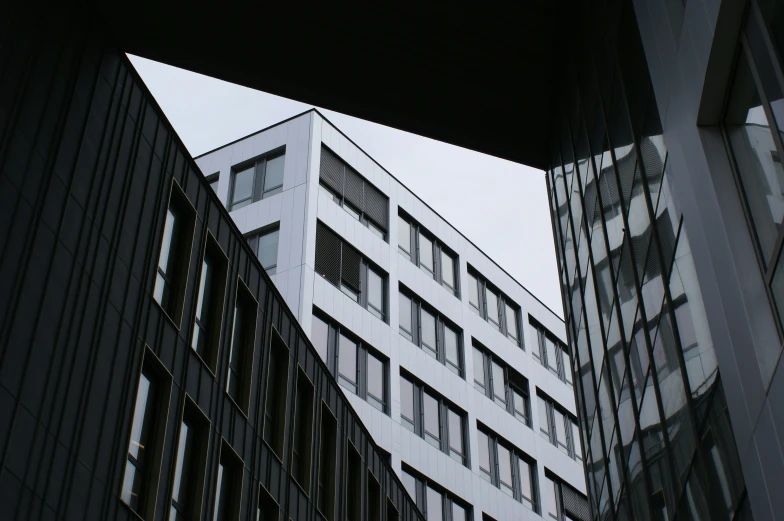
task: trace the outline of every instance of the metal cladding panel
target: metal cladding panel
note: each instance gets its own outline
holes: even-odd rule
[[[365,213],[373,222],[385,231],[388,231],[389,223],[389,199],[382,193],[370,184],[366,183],[365,188]]]
[[[339,194],[343,194],[343,176],[344,166],[342,160],[326,147],[322,146],[321,149],[320,174],[320,178],[323,183],[335,191]]]
[[[321,276],[332,283],[339,286],[341,277],[341,251],[342,241],[336,234],[324,225],[319,223],[316,233],[316,250],[315,267],[317,275]]]

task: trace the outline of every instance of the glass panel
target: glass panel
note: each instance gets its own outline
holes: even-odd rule
[[[374,398],[381,404],[385,404],[384,395],[385,380],[384,363],[374,355],[368,352],[367,355],[367,393]]]
[[[281,192],[283,183],[284,161],[285,156],[283,155],[266,161],[266,165],[264,189],[264,197]]]
[[[779,155],[773,139],[773,131],[764,110],[747,61],[745,54],[740,52],[736,73],[725,118],[725,125],[752,218],[756,233],[763,251],[766,262],[770,259],[773,247],[779,234],[784,214],[784,173]]]
[[[413,333],[412,322],[412,303],[409,298],[401,293],[399,296],[399,322],[401,333],[412,342],[413,340],[412,331]]]
[[[497,446],[498,458],[499,482],[501,490],[513,497],[512,465],[511,460],[511,452],[499,443]]]
[[[458,344],[458,334],[449,327],[445,325],[444,328],[444,341],[446,361],[448,362],[448,367],[459,374],[460,362]]]
[[[441,252],[442,282],[445,284],[454,289],[455,287],[455,271],[454,266],[455,262],[453,258],[443,250]]]
[[[525,399],[521,393],[515,389],[511,388],[512,395],[513,397],[514,413],[517,418],[527,424],[527,409]]]
[[[572,430],[572,435],[573,449],[575,453],[575,457],[579,460],[583,459],[582,458],[582,450],[580,438],[580,433],[579,428],[576,422],[570,421]]]
[[[381,314],[384,312],[384,305],[383,290],[384,286],[382,278],[372,269],[368,268],[368,305],[371,306]]]
[[[500,322],[498,302],[499,296],[487,287],[486,289],[487,315],[488,320],[490,320],[495,326],[500,328]]]
[[[312,343],[323,360],[327,361],[327,352],[329,329],[328,324],[316,316],[313,316],[312,324],[311,337]]]
[[[473,363],[474,379],[475,383],[482,387],[482,391],[486,386],[485,380],[484,361],[484,354],[475,347],[472,347],[473,353]]]
[[[353,392],[356,392],[357,368],[357,344],[341,334],[339,336],[339,362],[338,366],[341,383],[346,383]]]
[[[234,174],[234,187],[232,201],[232,211],[251,203],[251,197],[252,199],[255,165]]]
[[[443,521],[443,513],[442,498],[441,494],[428,486],[427,489],[427,521]]]
[[[453,501],[452,502],[452,521],[467,521],[467,514],[464,508],[463,508]]]
[[[463,435],[462,420],[460,416],[450,409],[448,412],[449,444],[453,457],[457,455],[456,459],[462,463],[463,457]]]
[[[279,234],[279,230],[275,230],[264,234],[259,237],[259,246],[258,257],[263,267],[267,270],[268,274],[273,275],[276,271],[278,250]]]
[[[543,505],[542,514],[545,519],[551,519],[558,520],[557,501],[555,483],[548,477],[545,476],[542,489],[542,501]]]
[[[491,469],[489,447],[489,438],[483,431],[477,431],[479,456],[479,465],[482,472],[482,477],[489,481],[492,474]]]
[[[150,437],[152,428],[154,408],[151,382],[143,372],[140,376],[134,411],[132,429],[128,451],[128,458],[122,492],[122,500],[132,508],[138,511],[144,506],[144,479],[151,469],[148,454],[152,449]]]
[[[568,454],[568,447],[566,433],[566,426],[565,422],[566,420],[564,414],[557,409],[553,408],[556,435],[558,447],[559,449]]]
[[[564,375],[567,383],[571,386],[573,382],[572,377],[572,369],[568,353],[563,347],[560,349],[562,358],[562,366],[564,371]]]
[[[436,337],[436,321],[434,316],[424,309],[421,309],[421,335],[422,345],[428,353],[435,357],[437,352]]]
[[[403,471],[401,480],[412,499],[416,502],[416,479],[411,475],[404,471]]]
[[[531,476],[531,467],[528,462],[527,462],[521,458],[518,459],[519,465],[519,471],[522,495],[525,500],[533,501],[533,490]],[[530,505],[528,505],[530,509]]]
[[[494,361],[492,361],[493,392],[495,401],[500,404],[505,406],[506,402],[506,395],[505,390],[506,384],[504,371],[503,367]]]
[[[479,288],[478,281],[475,276],[470,273],[468,275],[468,282],[469,302],[471,306],[474,311],[479,312],[480,308],[479,293]]]
[[[541,396],[537,396],[537,400],[539,416],[539,424],[541,433],[547,438],[550,439],[550,423],[547,403]]]
[[[420,266],[432,275],[434,274],[433,242],[428,238],[420,233],[419,236],[419,258]]]
[[[405,255],[406,258],[411,259],[410,251],[411,249],[411,227],[409,223],[399,216],[398,223],[398,246],[401,253]]]
[[[559,347],[555,343],[550,337],[546,337],[546,342],[547,356],[548,364],[549,368],[557,374],[558,372],[558,353]]]
[[[202,359],[209,363],[208,357],[209,335],[210,310],[213,274],[213,267],[211,259],[205,254],[202,266],[196,308],[195,320],[191,344],[193,349],[197,352]]]
[[[424,422],[424,426],[426,437],[430,443],[440,448],[439,408],[438,401],[427,393],[423,393]]]
[[[507,335],[511,338],[516,342],[518,342],[518,329],[517,316],[516,309],[511,306],[507,304],[505,306],[505,310],[507,329]]]
[[[410,423],[409,428],[413,428],[415,419],[414,406],[414,387],[411,382],[401,377],[400,384],[400,398],[401,416]]]

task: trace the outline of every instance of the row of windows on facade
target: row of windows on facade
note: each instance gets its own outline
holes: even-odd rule
[[[441,242],[410,217],[401,213],[398,220],[398,250],[401,255],[419,267],[432,278],[440,283],[459,299],[459,293],[457,271],[457,255],[452,252]]]
[[[581,507],[587,507],[587,501],[553,475],[546,474],[540,492],[537,486],[536,465],[517,456],[500,445],[494,437],[486,435],[480,431],[480,435],[487,438],[486,451],[482,451],[482,457],[486,462],[487,468],[496,467],[496,472],[482,469],[483,477],[497,486],[548,521],[578,521],[584,518],[583,512],[572,512],[563,497],[574,498]],[[402,473],[402,482],[428,521],[467,521],[473,518],[470,505],[432,480],[410,468],[404,466]],[[482,516],[483,521],[496,521],[484,512]],[[537,499],[541,491],[541,505]]]
[[[167,409],[171,392],[171,375],[150,351],[146,350],[138,385],[121,498],[143,518],[152,512],[163,447]],[[181,321],[195,221],[195,210],[177,184],[173,181],[161,242],[153,298],[176,326]],[[192,400],[186,395],[182,411],[173,479],[170,518],[175,521],[200,517],[203,478],[210,430],[209,420]],[[227,280],[227,260],[217,242],[209,232],[205,232],[190,342],[193,350],[215,376],[217,367],[220,326]],[[232,324],[225,392],[247,417],[249,407],[258,304],[249,289],[238,277]],[[289,349],[275,331],[270,346],[267,370],[268,377],[264,410],[263,439],[282,462],[289,369]],[[307,493],[310,489],[310,462],[314,396],[315,388],[301,368],[297,369],[291,475]],[[331,411],[322,403],[322,431],[318,480],[319,508],[326,519],[334,520],[335,500],[335,451],[336,421]],[[215,519],[231,519],[237,511],[243,464],[224,439],[216,480]],[[369,395],[377,394],[382,405],[386,400],[384,391],[375,391],[374,380],[370,384]],[[259,515],[274,501],[259,497]],[[364,356],[371,371],[381,363],[376,358]]]

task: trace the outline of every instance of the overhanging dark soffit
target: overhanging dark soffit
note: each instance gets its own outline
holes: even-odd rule
[[[124,51],[230,82],[326,108],[538,168],[546,169],[553,70],[558,15],[554,2],[537,1],[462,9],[444,2],[369,4],[350,2],[301,5],[295,2],[234,2],[194,3],[183,5],[172,0],[103,2],[90,0]]]

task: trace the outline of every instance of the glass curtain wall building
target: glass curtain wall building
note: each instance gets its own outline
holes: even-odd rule
[[[668,150],[632,2],[607,1],[595,3],[583,12],[593,31],[571,48],[573,55],[566,61],[568,82],[563,82],[558,99],[556,135],[551,139],[551,165],[547,178],[563,298],[571,344],[576,347],[573,368],[585,451],[587,480],[595,519],[652,520],[747,519],[745,486],[738,453],[688,235],[689,221],[683,218],[674,199]],[[774,109],[753,97],[750,74],[744,53],[735,85],[741,99],[732,100],[727,114],[735,126],[727,128],[730,141],[739,147],[751,186],[750,198],[767,198],[768,205],[751,204],[759,216],[768,259],[779,234],[770,215],[782,190],[765,190],[781,179],[778,132],[775,139],[767,122]],[[775,273],[770,291],[776,296]]]

